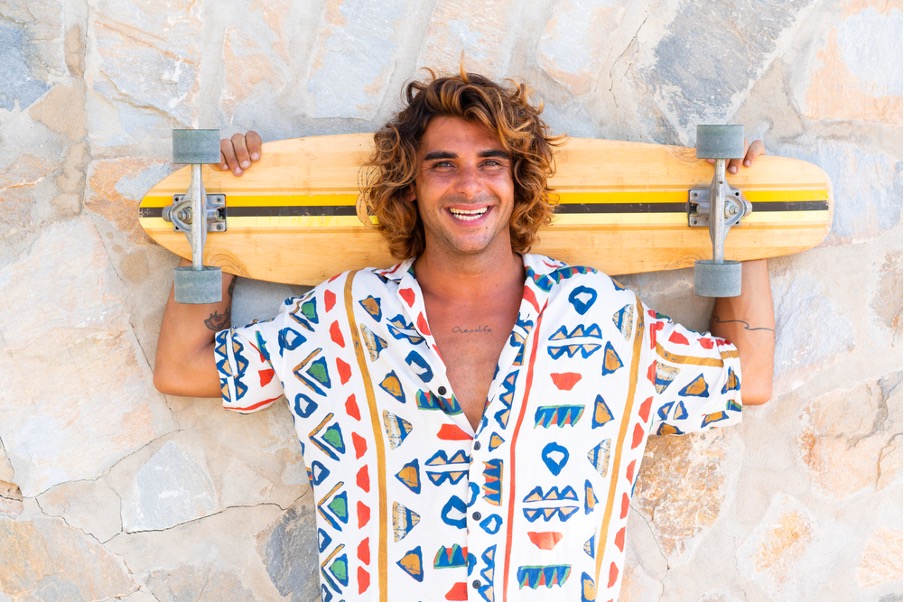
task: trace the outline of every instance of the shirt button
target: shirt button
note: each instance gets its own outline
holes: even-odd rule
[[[476,441],[473,446],[474,451],[482,449],[481,448],[481,443],[478,441]]]
[[[475,512],[472,514],[472,518],[475,520],[480,520],[482,515],[481,514],[480,512]]]
[[[439,386],[441,387],[438,387],[437,391],[439,395],[446,395],[447,391],[447,389],[443,386]]]
[[[472,583],[472,587],[475,589],[479,589],[480,585],[481,587],[481,582],[478,580],[474,580]]]

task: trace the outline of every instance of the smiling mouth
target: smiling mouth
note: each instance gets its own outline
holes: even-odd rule
[[[478,219],[484,215],[485,215],[488,209],[487,207],[482,207],[484,208],[471,210],[455,209],[449,209],[450,213],[457,219],[465,221],[472,221]]]

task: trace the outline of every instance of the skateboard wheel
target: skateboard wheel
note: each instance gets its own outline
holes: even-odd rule
[[[173,162],[184,164],[197,164],[218,163],[220,158],[219,129],[174,129],[172,133],[173,153]]]
[[[196,270],[189,266],[175,267],[174,280],[174,294],[176,302],[187,304],[200,304],[217,303],[222,300],[222,278],[221,269],[217,267],[204,267],[200,270]]]
[[[740,262],[730,261],[719,263],[709,260],[695,261],[694,277],[695,285],[695,292],[698,296],[709,297],[735,297],[741,294],[741,276],[742,270]]]
[[[741,158],[745,155],[743,125],[697,125],[696,155],[698,159],[730,159]]]

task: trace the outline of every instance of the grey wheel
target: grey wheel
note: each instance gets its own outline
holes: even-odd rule
[[[173,162],[184,164],[197,164],[218,163],[220,158],[219,129],[174,129],[172,133],[173,151]]]
[[[709,297],[735,297],[741,294],[741,263],[734,261],[726,261],[722,263],[717,263],[711,260],[695,261],[694,276],[695,292],[698,296]]]
[[[743,125],[697,125],[696,157],[700,159],[729,159],[742,158],[744,154],[744,138]]]
[[[174,294],[176,302],[188,304],[200,304],[217,303],[222,300],[222,276],[221,269],[217,267],[204,267],[200,270],[196,270],[189,266],[175,267],[174,278]]]

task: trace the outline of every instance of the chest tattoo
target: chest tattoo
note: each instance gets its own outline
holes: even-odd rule
[[[474,334],[493,333],[492,329],[487,325],[483,325],[475,328],[468,328],[457,326],[452,327],[452,333],[459,334]]]

